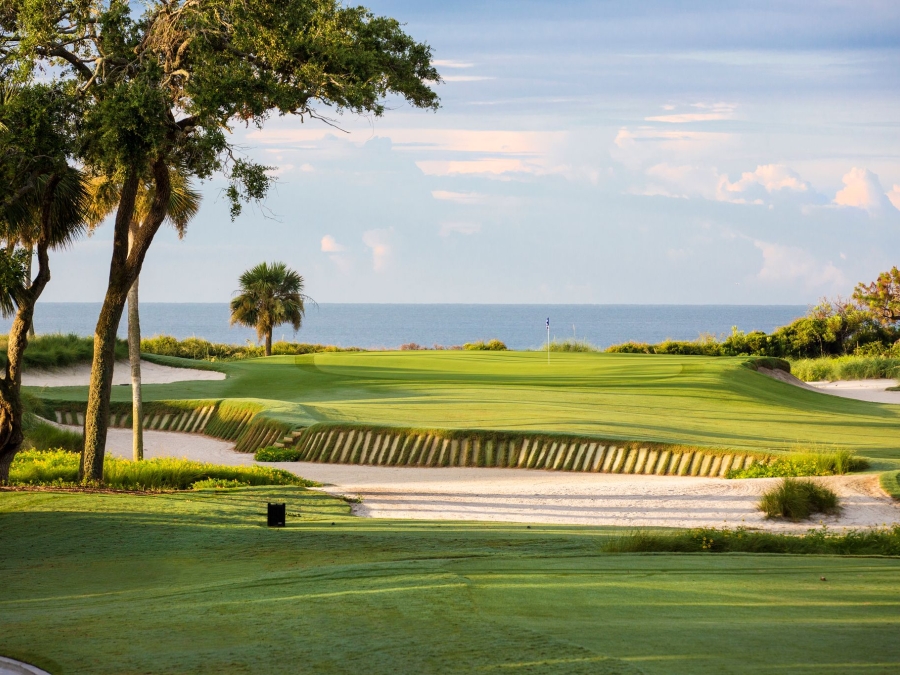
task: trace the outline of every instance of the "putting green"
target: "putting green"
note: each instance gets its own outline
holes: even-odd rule
[[[778,449],[812,445],[848,447],[871,457],[900,459],[900,406],[862,402],[821,394],[777,381],[742,366],[746,359],[618,354],[553,353],[549,366],[545,354],[529,352],[426,352],[333,353],[210,364],[228,374],[228,379],[144,386],[144,400],[189,399],[254,399],[264,405],[268,417],[296,426],[322,421],[375,424],[424,428],[469,429],[570,433],[603,438],[739,448]],[[41,396],[66,400],[86,400],[86,387],[36,390]],[[129,387],[115,387],[114,400],[129,401]],[[166,363],[194,364],[184,360],[158,359]]]
[[[348,517],[345,503],[298,488],[249,488],[216,495],[210,492],[155,495],[0,492],[0,571],[5,585],[0,604],[0,653],[34,663],[54,673],[387,673],[598,673],[605,674],[896,673],[900,668],[900,602],[896,598],[900,569],[897,559],[774,555],[615,555],[598,553],[610,529],[360,520]],[[283,530],[262,526],[266,501],[286,500],[290,525]]]

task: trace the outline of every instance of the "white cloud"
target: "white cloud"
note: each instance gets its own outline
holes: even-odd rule
[[[455,60],[443,59],[433,60],[432,63],[435,67],[452,68],[470,68],[474,66],[474,63]]]
[[[733,183],[729,182],[727,176],[723,176],[719,187],[726,192],[741,193],[752,187],[761,186],[770,194],[783,189],[801,192],[806,192],[810,190],[810,185],[805,181],[795,171],[784,165],[772,164],[758,166],[754,172],[744,172],[738,180]]]
[[[449,201],[462,204],[475,204],[482,203],[485,199],[485,195],[473,192],[457,192],[441,190],[435,190],[430,193],[436,200]]]
[[[665,163],[661,163],[648,168],[645,173],[654,181],[643,193],[686,198],[698,195],[711,199],[715,198],[716,185],[718,180],[718,173],[714,168],[689,165],[673,166]]]
[[[338,243],[332,235],[324,235],[321,240],[321,251],[328,253],[335,253],[345,251],[344,247]]]
[[[491,80],[497,79],[495,77],[489,76],[478,76],[458,75],[454,76],[443,76],[443,80],[446,82],[473,82]]]
[[[900,185],[895,184],[892,189],[887,195],[888,198],[893,205],[896,209],[900,210]]]
[[[707,104],[703,103],[695,103],[690,107],[702,110],[705,112],[694,112],[674,113],[663,115],[645,117],[645,121],[652,122],[659,122],[671,124],[678,124],[698,122],[726,120],[732,118],[736,107],[734,104],[722,103]],[[671,111],[675,110],[675,106],[671,105],[666,105],[662,108],[667,111]]]
[[[893,200],[886,195],[877,175],[867,169],[853,167],[842,179],[845,187],[835,195],[834,204],[840,206],[861,208],[872,214],[881,212],[886,208],[893,205]]]
[[[465,235],[477,234],[481,229],[481,225],[476,223],[454,222],[446,222],[441,224],[439,234],[443,237],[447,237],[454,233]]]
[[[392,249],[389,242],[392,234],[392,229],[374,229],[363,232],[362,239],[365,245],[372,249],[373,263],[373,269],[377,272],[383,271],[386,267],[391,257]]]
[[[729,133],[664,129],[659,129],[652,127],[642,127],[635,129],[621,128],[617,134],[610,152],[612,157],[627,167],[637,169],[644,166],[665,163],[676,165],[699,164],[703,161],[713,161],[724,153],[730,152],[735,142],[735,136]]]
[[[762,252],[763,265],[756,277],[760,280],[769,283],[802,282],[809,290],[816,289],[825,292],[839,291],[847,286],[847,281],[842,271],[829,262],[821,263],[811,254],[803,249],[759,240],[754,240],[754,246]]]

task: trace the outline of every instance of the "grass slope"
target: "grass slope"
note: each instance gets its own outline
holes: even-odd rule
[[[574,527],[352,520],[343,501],[299,488],[283,487],[162,495],[0,492],[0,570],[5,586],[0,603],[0,652],[66,675],[137,673],[455,673],[490,672],[592,674],[896,673],[900,665],[900,644],[896,639],[900,607],[895,592],[900,580],[898,559],[815,556],[601,554],[599,548],[616,531]],[[266,501],[286,500],[290,527],[270,530],[262,525]]]
[[[805,390],[759,374],[743,366],[744,358],[620,354],[556,353],[548,366],[545,354],[525,352],[446,352],[337,353],[276,357],[210,365],[228,374],[225,380],[144,386],[144,400],[216,398],[251,399],[266,406],[269,417],[291,424],[308,424],[319,421],[399,425],[423,428],[453,428],[561,432],[609,438],[743,448],[773,449],[807,445],[847,447],[871,457],[900,458],[900,407],[856,401]],[[40,390],[40,396],[86,401],[86,387]],[[129,387],[114,387],[115,400],[130,400]],[[184,360],[156,358],[161,361],[184,364]]]

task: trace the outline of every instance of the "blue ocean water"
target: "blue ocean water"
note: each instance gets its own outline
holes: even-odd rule
[[[692,341],[702,333],[725,334],[734,326],[744,331],[759,330],[770,331],[804,314],[807,306],[769,305],[523,305],[445,304],[321,304],[308,309],[303,327],[295,336],[290,326],[277,328],[273,338],[305,342],[369,348],[395,348],[410,341],[429,347],[437,344],[448,346],[483,339],[499,338],[513,349],[539,348],[546,340],[546,319],[551,319],[551,338],[565,339],[573,336],[603,347],[626,341],[658,342],[668,338]],[[180,339],[194,336],[217,342],[240,344],[256,340],[255,331],[238,326],[230,327],[228,304],[222,303],[141,303],[142,334],[147,337],[166,333]],[[100,303],[38,303],[34,324],[38,333],[61,332],[92,336]],[[0,320],[0,331],[9,332],[10,320]],[[126,336],[126,322],[124,318],[119,329],[120,336]]]

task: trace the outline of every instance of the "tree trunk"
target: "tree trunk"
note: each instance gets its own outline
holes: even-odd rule
[[[135,199],[139,183],[139,176],[136,169],[130,170],[124,182],[115,221],[114,239],[108,287],[94,335],[94,351],[84,430],[84,444],[79,475],[82,481],[102,481],[106,439],[109,420],[109,405],[115,356],[116,335],[128,293],[140,273],[143,260],[155,234],[165,218],[171,193],[171,186],[168,168],[163,161],[155,161],[152,168],[155,185],[155,195],[149,212],[129,247],[129,233],[134,214]]]
[[[8,483],[11,464],[24,439],[22,427],[23,409],[21,398],[21,376],[23,358],[28,341],[28,333],[32,323],[35,305],[50,278],[48,247],[46,242],[48,238],[51,210],[59,180],[59,176],[52,176],[47,185],[41,212],[41,233],[37,247],[38,263],[38,274],[22,296],[9,334],[4,378],[0,382],[0,484]]]
[[[265,356],[271,356],[272,348],[272,328],[269,328],[266,333],[265,342]]]
[[[139,461],[143,459],[143,427],[140,350],[141,335],[139,317],[139,276],[134,282],[128,294],[127,302],[128,306],[128,343],[131,372],[133,419],[133,461]]]
[[[32,268],[33,248],[33,244],[29,244],[27,248],[28,254],[26,266],[26,277],[25,282],[27,288],[30,288],[32,283]],[[33,320],[33,318],[29,327],[28,334],[29,338],[32,338],[36,335]]]

